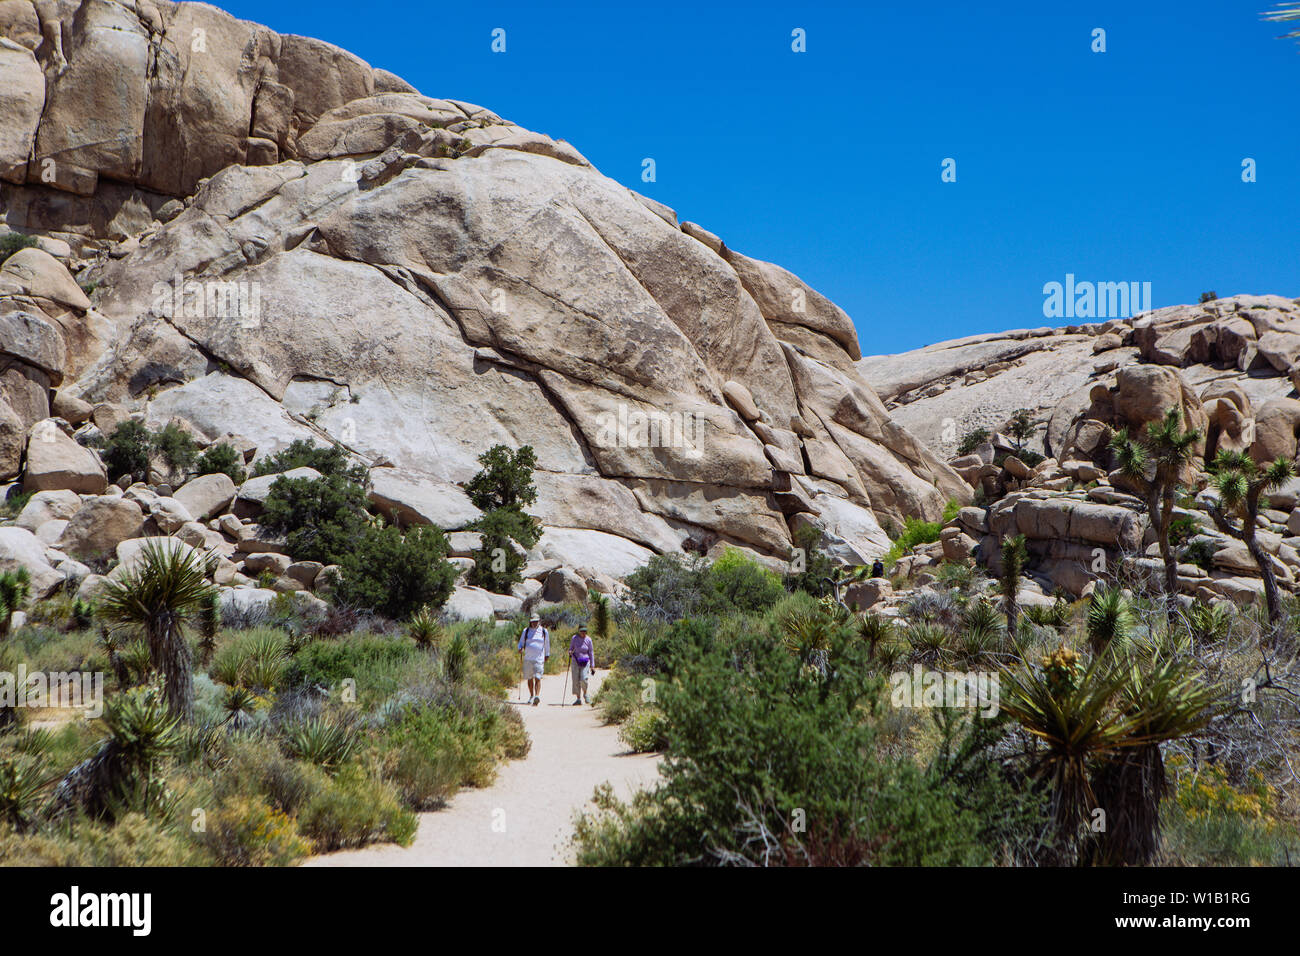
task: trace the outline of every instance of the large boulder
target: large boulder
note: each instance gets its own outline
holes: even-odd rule
[[[1255,417],[1255,439],[1250,448],[1250,454],[1255,461],[1262,464],[1281,458],[1291,461],[1297,456],[1297,436],[1300,432],[1300,400],[1282,398],[1267,402],[1257,410]]]
[[[31,491],[67,490],[85,494],[99,495],[107,486],[108,480],[103,467],[95,454],[66,435],[52,419],[36,423],[28,436],[27,463],[24,475],[24,489]]]
[[[176,491],[173,496],[195,520],[204,521],[224,512],[232,502],[236,493],[236,487],[232,479],[226,474],[209,474],[192,479]]]
[[[144,515],[138,503],[123,497],[95,496],[87,499],[67,523],[56,546],[60,550],[76,558],[101,558],[115,553],[119,544],[128,539],[139,537],[143,529]]]
[[[495,615],[495,607],[490,592],[479,588],[466,586],[456,586],[443,608],[443,614],[449,618],[463,620],[493,619]]]
[[[76,492],[67,490],[37,492],[32,494],[16,519],[15,524],[34,533],[43,525],[49,521],[71,519],[82,506],[82,498]]]
[[[30,531],[17,527],[0,527],[0,573],[25,568],[30,576],[32,596],[44,599],[64,583],[64,576],[51,565],[46,556],[47,546]]]

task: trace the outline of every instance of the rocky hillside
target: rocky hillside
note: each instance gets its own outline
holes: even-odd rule
[[[0,214],[7,229],[41,238],[0,268],[0,480],[42,490],[98,495],[110,480],[87,444],[125,416],[181,423],[203,443],[224,437],[260,458],[301,437],[339,443],[372,468],[375,503],[407,520],[461,529],[477,514],[458,485],[476,471],[475,457],[495,443],[535,447],[540,461],[538,514],[547,530],[534,557],[605,576],[625,574],[654,553],[737,545],[775,563],[789,558],[792,532],[808,521],[822,527],[839,556],[860,562],[889,546],[881,522],[938,517],[948,499],[970,500],[970,486],[881,402],[864,377],[854,325],[844,312],[783,268],[744,256],[701,227],[600,174],[569,143],[518,127],[485,108],[421,94],[401,79],[323,41],[277,33],[201,4],[116,0],[1,0],[0,13]]]
[[[855,365],[884,401],[890,415],[945,456],[970,484],[976,500],[942,531],[942,539],[906,561],[903,569],[919,571],[942,560],[976,557],[996,567],[998,542],[1005,534],[1026,534],[1040,588],[1077,596],[1124,565],[1128,573],[1158,577],[1158,549],[1143,503],[1119,472],[1110,440],[1123,427],[1135,434],[1176,407],[1185,426],[1201,432],[1177,516],[1193,523],[1180,544],[1179,589],[1189,597],[1254,601],[1263,593],[1259,573],[1244,544],[1219,529],[1208,510],[1217,497],[1206,470],[1218,450],[1245,451],[1262,466],[1278,458],[1297,461],[1300,409],[1295,390],[1300,369],[1300,301],[1273,295],[1239,295],[1095,324],[1017,331],[945,342],[900,355],[865,357]],[[1280,586],[1294,592],[1300,568],[1300,479],[1266,494],[1258,537],[1271,557]],[[1027,408],[1036,425],[1023,450],[1006,435],[1014,412]],[[982,428],[991,438],[958,455],[961,440]]]

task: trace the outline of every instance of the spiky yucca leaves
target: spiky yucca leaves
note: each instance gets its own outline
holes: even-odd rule
[[[83,811],[95,816],[115,817],[123,812],[137,811],[152,815],[165,814],[171,802],[163,771],[181,741],[179,718],[171,712],[164,690],[156,684],[148,684],[118,693],[106,706],[104,717],[110,736],[95,755],[75,767],[60,783],[53,797],[57,812]]]
[[[168,540],[165,545],[153,540],[145,544],[135,564],[117,581],[107,581],[100,603],[100,614],[110,626],[142,632],[148,644],[152,666],[163,675],[168,706],[173,714],[186,721],[192,719],[193,701],[192,656],[184,634],[184,627],[198,619],[213,590],[205,577],[210,569],[209,562],[177,541]]]
[[[960,648],[964,657],[972,662],[997,651],[1002,637],[1002,619],[996,607],[984,599],[971,602],[962,614],[961,625]]]
[[[1164,588],[1167,620],[1170,627],[1174,625],[1177,613],[1177,557],[1170,539],[1170,530],[1177,491],[1183,486],[1184,472],[1194,458],[1196,445],[1202,437],[1198,429],[1183,430],[1181,411],[1171,407],[1161,421],[1148,423],[1140,438],[1134,439],[1126,428],[1113,435],[1110,446],[1115,452],[1120,470],[1128,480],[1141,490],[1157,540],[1165,570]]]
[[[1000,543],[1001,571],[999,578],[999,588],[1002,598],[1003,611],[1006,617],[1006,630],[1013,643],[1016,638],[1019,613],[1018,593],[1021,580],[1028,558],[1024,534],[1011,537],[1004,537]]]
[[[1261,496],[1266,492],[1276,490],[1294,476],[1292,461],[1279,457],[1262,471],[1248,453],[1220,450],[1211,466],[1214,486],[1219,494],[1219,503],[1209,502],[1209,512],[1218,529],[1244,542],[1260,573],[1263,583],[1270,625],[1276,625],[1281,617],[1281,600],[1272,561],[1257,538],[1257,523]]]
[[[611,610],[609,597],[594,590],[589,590],[589,599],[592,609],[590,630],[593,635],[607,641],[611,634]]]
[[[206,668],[211,661],[216,645],[216,638],[221,624],[221,614],[218,589],[213,588],[200,604],[198,615],[198,628],[200,639],[198,644],[200,665]]]
[[[9,632],[13,613],[20,610],[30,593],[30,575],[26,567],[20,566],[14,570],[0,572],[0,638],[6,637]]]
[[[360,736],[354,723],[350,719],[329,717],[322,715],[299,720],[285,727],[283,732],[286,751],[292,756],[315,764],[333,774],[358,751],[361,743]]]
[[[1094,655],[1101,655],[1109,648],[1123,646],[1133,622],[1132,613],[1128,602],[1121,589],[1113,586],[1098,586],[1091,595],[1087,611],[1086,624],[1089,645]]]
[[[911,648],[913,662],[932,665],[946,661],[949,655],[952,636],[950,632],[940,624],[922,621],[918,621],[907,626],[903,632],[903,638]]]
[[[864,612],[857,615],[854,622],[854,630],[857,636],[868,645],[871,658],[875,662],[879,650],[884,645],[892,642],[895,634],[895,628],[893,620],[882,615],[870,612]]]
[[[225,716],[223,722],[232,732],[244,729],[250,725],[258,708],[259,700],[255,692],[249,688],[241,686],[231,686],[226,688],[222,699],[221,708]]]
[[[16,756],[0,758],[0,821],[20,832],[25,830],[36,821],[47,785],[51,782],[45,773],[40,757]]]
[[[428,650],[434,648],[440,643],[442,635],[442,628],[436,616],[426,604],[418,610],[411,618],[407,626],[407,631],[409,635],[421,649]]]
[[[462,632],[456,632],[443,648],[441,657],[445,678],[452,683],[459,683],[464,680],[468,672],[470,652],[469,644]]]
[[[1223,602],[1211,604],[1199,601],[1190,608],[1188,615],[1188,622],[1192,638],[1197,645],[1213,644],[1227,637],[1232,627],[1233,615],[1229,604]]]
[[[1099,806],[1106,811],[1106,828],[1096,835],[1090,853],[1095,862],[1111,865],[1148,865],[1154,857],[1159,843],[1159,806],[1167,791],[1167,779],[1160,744],[1199,732],[1222,710],[1217,690],[1181,660],[1170,657],[1146,666],[1128,663],[1116,702],[1119,711],[1134,721],[1125,746],[1102,762],[1094,776],[1093,785]]]

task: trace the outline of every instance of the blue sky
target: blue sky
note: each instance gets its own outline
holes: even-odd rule
[[[526,127],[571,141],[605,174],[671,206],[748,255],[780,263],[841,305],[856,321],[864,354],[894,352],[966,334],[1045,325],[1042,286],[1051,280],[1150,281],[1155,307],[1194,301],[1202,291],[1300,294],[1300,47],[1258,16],[1273,0],[1190,0],[1186,2],[998,3],[995,10],[947,0],[888,4],[655,2],[650,4],[340,2],[336,0],[223,0],[223,8],[281,31],[321,37],[403,77],[428,95],[469,100]],[[1257,163],[1257,182],[1243,184],[1241,163],[1248,156]],[[941,161],[956,159],[957,182],[941,183]],[[491,31],[506,30],[506,53],[491,53]],[[807,53],[791,51],[793,29],[806,30]],[[1091,52],[1093,29],[1106,30],[1106,53]],[[656,160],[656,182],[640,180],[645,157]]]

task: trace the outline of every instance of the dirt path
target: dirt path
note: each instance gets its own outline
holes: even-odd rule
[[[608,780],[622,798],[637,788],[652,785],[658,774],[657,756],[630,754],[618,739],[616,726],[601,726],[593,707],[559,706],[562,674],[544,678],[540,706],[530,708],[511,699],[509,705],[519,707],[532,743],[528,757],[502,765],[495,783],[486,789],[460,791],[443,810],[421,814],[417,836],[408,849],[389,844],[311,858],[305,866],[532,866],[569,865],[573,813],[588,803],[596,786]],[[590,689],[593,696],[606,671],[598,671]]]

